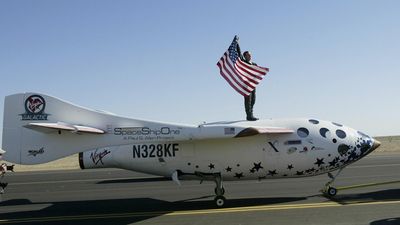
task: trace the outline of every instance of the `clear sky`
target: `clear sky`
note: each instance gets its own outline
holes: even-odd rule
[[[255,115],[261,118],[283,118],[296,117],[315,118],[339,122],[372,135],[400,135],[400,1],[339,0],[335,1],[318,0],[256,1],[198,1],[150,0],[146,1],[96,0],[1,0],[0,8],[0,108],[3,108],[4,96],[20,92],[31,91],[49,94],[89,108],[99,109],[134,118],[192,124],[245,118],[243,97],[234,91],[219,74],[216,64],[237,33],[242,50],[250,50],[256,63],[270,68],[270,73],[257,88],[257,101],[254,109]],[[0,119],[4,111],[0,110]]]

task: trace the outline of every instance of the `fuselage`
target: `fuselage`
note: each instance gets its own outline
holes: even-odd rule
[[[182,176],[183,179],[196,179],[198,174],[211,174],[220,173],[223,180],[240,180],[312,176],[336,170],[358,160],[373,151],[379,144],[372,137],[353,129],[336,123],[313,119],[286,119],[272,120],[244,121],[203,124],[196,127],[175,127],[167,125],[158,127],[147,128],[111,127],[112,134],[122,139],[129,140],[132,144],[113,146],[91,150],[80,154],[80,164],[82,168],[115,167],[169,177],[176,171],[189,176]],[[293,130],[293,133],[277,134],[260,134],[241,137],[234,137],[245,127],[283,127]],[[212,138],[214,134],[219,138]]]

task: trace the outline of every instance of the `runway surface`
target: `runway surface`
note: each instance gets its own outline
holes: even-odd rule
[[[334,186],[342,189],[334,199],[330,200],[322,196],[319,191],[329,179],[326,175],[307,178],[269,180],[261,181],[224,182],[227,204],[224,209],[216,209],[213,201],[214,183],[210,182],[184,181],[181,187],[168,179],[127,171],[112,169],[40,172],[25,172],[9,174],[5,179],[9,184],[0,204],[0,224],[153,224],[207,224],[228,225],[275,224],[354,224],[387,225],[400,224],[400,154],[382,154],[369,156],[346,168],[338,178]],[[384,185],[376,185],[384,182],[390,182]]]

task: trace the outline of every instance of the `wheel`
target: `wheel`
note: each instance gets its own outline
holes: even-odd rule
[[[225,190],[222,186],[221,191],[221,193],[218,193],[218,188],[216,188],[214,189],[215,193],[217,196],[224,195],[225,191]]]
[[[216,196],[214,200],[216,204],[217,207],[223,207],[225,203],[226,200],[224,196]]]
[[[337,193],[337,189],[333,187],[328,187],[327,191],[326,192],[327,195],[331,197],[335,196]]]

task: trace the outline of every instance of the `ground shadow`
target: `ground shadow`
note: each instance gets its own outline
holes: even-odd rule
[[[26,199],[22,199],[10,200],[0,203],[0,224],[4,221],[13,223],[36,224],[110,224],[122,225],[129,224],[156,217],[172,212],[176,212],[188,210],[200,210],[216,208],[211,196],[205,196],[195,199],[191,199],[175,202],[171,202],[148,198],[115,199],[107,200],[75,201],[49,202],[33,203]],[[282,198],[259,198],[231,199],[227,201],[226,207],[238,207],[264,205],[282,203],[304,200],[307,198],[289,197]],[[1,207],[8,208],[19,208],[23,211],[2,213]],[[35,205],[42,205],[49,204],[50,206],[37,210],[28,209],[29,207],[34,208]],[[54,218],[51,222],[42,218]],[[37,218],[34,220],[25,220],[28,218]]]
[[[98,182],[96,183],[99,184],[109,184],[132,183],[149,182],[169,181],[173,180],[172,179],[168,177],[150,177],[146,178],[138,178],[124,179],[106,180]]]
[[[371,222],[370,225],[400,225],[400,218],[387,218],[389,219],[384,219]]]
[[[332,198],[330,198],[331,200],[344,205],[355,201],[359,202],[363,202],[384,201],[389,201],[400,200],[400,189],[387,189],[389,190],[384,190],[371,192],[356,194],[339,194],[336,196]]]

